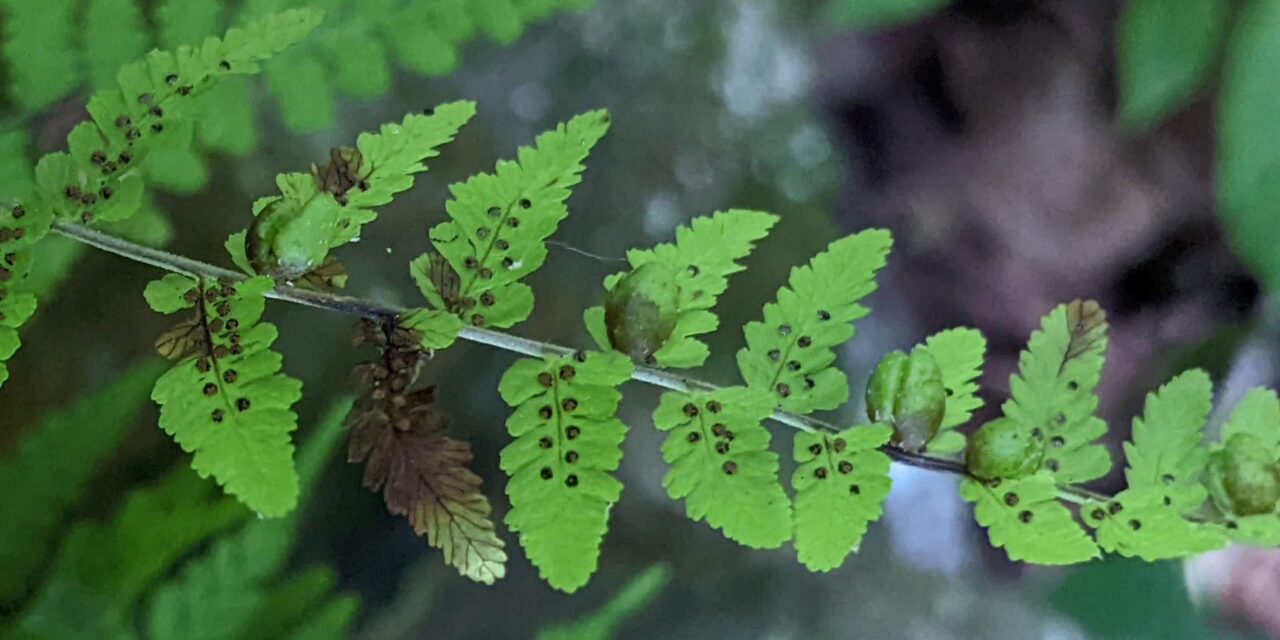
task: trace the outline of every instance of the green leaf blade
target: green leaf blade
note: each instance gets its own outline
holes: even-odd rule
[[[1270,241],[1280,230],[1275,209],[1280,181],[1280,131],[1270,125],[1280,108],[1280,91],[1272,80],[1272,73],[1280,64],[1280,4],[1272,2],[1251,2],[1243,5],[1233,21],[1236,26],[1227,50],[1217,113],[1216,189],[1218,196],[1218,208],[1235,250],[1270,291],[1280,287],[1280,252],[1276,252]]]
[[[587,156],[609,127],[609,117],[605,111],[589,111],[537,137],[534,147],[520,147],[517,161],[500,161],[494,174],[480,174],[450,187],[452,198],[445,206],[451,219],[430,229],[431,242],[456,275],[456,290],[444,297],[437,283],[424,275],[427,256],[416,259],[410,270],[427,300],[440,300],[467,323],[477,327],[506,328],[525,320],[533,309],[532,290],[518,281],[542,266],[547,256],[546,240],[569,213],[565,203],[573,187],[581,181]]]
[[[834,366],[836,347],[852,338],[855,332],[851,323],[870,312],[858,302],[875,290],[875,275],[884,265],[893,240],[887,231],[875,229],[848,236],[835,242],[805,265],[792,269],[788,286],[780,289],[775,302],[765,306],[763,322],[753,321],[744,328],[747,346],[737,353],[738,366],[749,387],[774,396],[780,409],[801,414],[837,408],[849,398],[847,377]]]
[[[1168,498],[1179,512],[1184,513],[1200,506],[1208,494],[1199,479],[1208,461],[1207,451],[1202,447],[1203,429],[1212,408],[1212,386],[1207,374],[1200,370],[1191,370],[1181,374],[1147,396],[1143,415],[1134,418],[1131,441],[1123,444],[1127,461],[1126,478],[1129,489],[1141,489],[1155,491]]]
[[[1105,474],[1112,467],[1107,449],[1094,441],[1106,432],[1106,424],[1094,415],[1098,402],[1094,391],[1100,379],[1107,343],[1105,314],[1093,301],[1077,301],[1056,307],[1043,321],[1041,329],[1033,333],[1019,360],[1019,372],[1010,379],[1010,398],[1003,406],[1004,414],[1017,422],[1032,439],[1038,431],[1045,448],[1040,467],[1051,472],[1059,483],[1071,484],[1092,480]]]
[[[1140,131],[1149,129],[1188,103],[1210,79],[1218,51],[1225,38],[1230,6],[1225,0],[1128,0],[1123,6],[1118,28],[1117,57],[1120,100],[1119,120],[1128,129]]]
[[[587,353],[582,359],[571,357],[518,361],[504,375],[499,388],[504,400],[516,409],[506,424],[514,440],[501,451],[501,468],[511,478],[506,490],[513,506],[506,519],[540,574],[552,587],[571,593],[585,585],[596,568],[611,505],[619,499],[623,485],[610,474],[619,466],[626,426],[614,417],[620,396],[615,387],[632,375],[631,361],[616,353]]]
[[[769,450],[770,434],[760,423],[773,411],[769,398],[743,386],[711,392],[688,393],[665,392],[654,414],[655,427],[668,434],[662,446],[663,458],[671,465],[662,482],[671,498],[685,500],[687,516],[696,521],[704,520],[732,540],[751,548],[776,548],[791,538],[791,504],[778,481],[778,456]]]
[[[1047,471],[1016,480],[1001,480],[987,483],[968,478],[962,482],[960,492],[963,499],[975,504],[975,519],[987,529],[991,544],[1005,550],[1011,560],[1050,565],[1074,564],[1092,559],[1100,555],[1097,546],[1074,520],[1067,508],[1057,501],[1057,491],[1053,476]]]
[[[22,593],[28,580],[51,550],[50,541],[100,463],[108,458],[125,436],[161,368],[157,362],[135,366],[101,389],[84,397],[68,408],[50,414],[24,439],[16,450],[0,460],[0,486],[25,488],[0,494],[0,511],[7,515],[0,521],[0,535],[7,543],[0,548],[0,564],[6,568],[0,575],[0,602],[7,601]]]
[[[160,425],[184,450],[194,454],[191,466],[203,477],[214,476],[227,490],[263,516],[281,516],[293,509],[299,497],[299,482],[293,463],[293,446],[290,435],[297,428],[297,417],[290,408],[301,396],[301,383],[281,373],[282,357],[269,349],[278,335],[273,325],[258,322],[264,309],[264,293],[272,287],[270,279],[259,277],[231,285],[210,281],[167,278],[148,287],[148,302],[162,309],[179,310],[183,303],[197,308],[191,331],[198,336],[192,350],[157,381],[151,397],[161,406]]]
[[[868,526],[882,515],[884,502],[891,490],[890,459],[877,449],[889,441],[893,429],[882,425],[849,429],[837,434],[819,433],[797,433],[794,442],[794,456],[798,466],[792,477],[792,485],[796,493],[794,516],[794,542],[800,562],[812,571],[825,572],[838,568],[849,554],[856,551]]]
[[[1165,503],[1166,497],[1158,489],[1142,487],[1127,489],[1106,502],[1090,501],[1081,506],[1086,523],[1097,530],[1097,543],[1102,549],[1128,557],[1137,557],[1150,562],[1167,559],[1184,557],[1217,549],[1226,545],[1227,537],[1222,527],[1214,524],[1192,522],[1183,518],[1178,507]]]

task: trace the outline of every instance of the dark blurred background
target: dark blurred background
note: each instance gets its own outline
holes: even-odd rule
[[[878,357],[948,326],[981,328],[992,346],[983,383],[990,408],[1002,400],[1025,338],[1055,303],[1094,297],[1110,312],[1112,341],[1100,393],[1115,456],[1145,392],[1184,367],[1204,366],[1223,387],[1224,404],[1247,385],[1272,382],[1275,322],[1257,279],[1235,256],[1215,214],[1213,100],[1199,100],[1142,135],[1118,129],[1114,41],[1119,3],[1101,0],[966,0],[884,29],[839,26],[825,2],[769,0],[600,0],[586,12],[557,14],[506,48],[483,40],[466,47],[459,71],[436,80],[400,73],[384,99],[340,101],[337,128],[314,135],[292,134],[264,98],[258,152],[241,161],[214,160],[209,187],[195,194],[157,197],[175,227],[171,251],[226,265],[221,240],[248,224],[252,199],[272,192],[275,173],[306,168],[363,131],[435,103],[464,98],[478,101],[478,116],[342,258],[351,270],[349,293],[404,305],[417,301],[406,263],[427,248],[426,228],[442,220],[447,186],[508,157],[542,131],[588,108],[610,109],[613,129],[592,155],[557,239],[597,257],[553,247],[546,267],[532,277],[538,309],[518,333],[584,348],[590,344],[579,318],[627,247],[661,242],[690,217],[734,206],[778,212],[783,221],[721,300],[722,322],[704,378],[729,384],[742,324],[756,317],[788,272],[842,233],[876,225],[894,230],[896,250],[842,363],[857,390]],[[305,520],[298,562],[328,562],[364,601],[360,638],[522,638],[549,622],[588,612],[644,566],[665,560],[674,571],[672,583],[620,638],[1217,638],[1279,624],[1265,610],[1280,597],[1280,570],[1273,569],[1240,595],[1239,551],[1155,566],[1112,560],[1061,570],[1014,567],[989,547],[948,477],[897,467],[887,515],[840,570],[819,576],[804,571],[788,549],[764,552],[740,548],[703,524],[690,523],[660,487],[664,467],[648,416],[657,393],[631,384],[621,414],[631,429],[620,474],[628,489],[612,513],[599,571],[587,589],[570,598],[542,584],[510,534],[508,577],[490,588],[463,580],[359,483],[361,470],[334,457]],[[28,329],[0,402],[0,451],[41,415],[145,356],[169,320],[148,312],[139,292],[156,272],[106,254],[87,254]],[[463,343],[437,356],[427,371],[457,435],[470,440],[499,518],[506,508],[496,455],[507,439],[496,380],[514,356]],[[302,435],[333,398],[348,392],[348,369],[369,354],[350,347],[351,318],[273,303],[267,317],[280,325],[287,373],[303,380]],[[179,456],[149,407],[124,447],[93,485],[84,515],[105,514],[128,485],[152,479]],[[68,123],[51,116],[35,121],[43,141],[59,140]],[[836,418],[851,423],[861,412],[855,400]],[[790,450],[785,432],[775,430],[778,451]],[[1107,478],[1097,488],[1116,491],[1118,478]]]

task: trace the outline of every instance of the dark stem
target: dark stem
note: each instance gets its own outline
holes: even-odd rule
[[[53,226],[54,232],[119,256],[164,270],[190,276],[201,276],[237,281],[249,277],[244,274],[141,245],[70,222],[56,221]],[[278,284],[266,297],[282,301],[366,318],[381,323],[394,319],[408,309],[359,298],[300,289],[289,284]],[[460,331],[458,338],[533,357],[573,355],[574,349],[486,329],[464,326]],[[678,391],[715,391],[720,387],[707,382],[648,367],[637,366],[632,376],[634,380]],[[923,469],[970,477],[964,465],[958,461],[908,452],[891,445],[885,445],[880,449],[895,462]],[[784,411],[776,411],[770,416],[773,421],[807,432],[838,432],[840,427],[825,421]],[[1112,497],[1071,485],[1058,487],[1060,499],[1077,504],[1089,499],[1106,501]]]

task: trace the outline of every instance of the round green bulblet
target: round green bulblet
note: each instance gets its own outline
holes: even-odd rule
[[[615,349],[642,361],[661,348],[671,336],[678,318],[678,302],[679,288],[676,282],[677,270],[669,265],[654,261],[642,264],[627,275],[608,293],[605,305],[605,321],[610,344]]]
[[[1254,436],[1241,433],[1231,437],[1222,449],[1214,453],[1210,468],[1219,490],[1215,492],[1220,501],[1225,499],[1226,505],[1233,513],[1240,515],[1254,515],[1272,513],[1280,499],[1280,469],[1265,443]]]
[[[1021,425],[1008,418],[1000,418],[984,424],[969,440],[965,456],[965,464],[970,473],[976,477],[986,480],[1001,478],[1019,478],[1034,473],[1039,463],[1041,445],[1032,438]]]
[[[894,442],[902,449],[915,452],[922,450],[937,432],[945,414],[946,404],[946,392],[940,367],[926,350],[917,347],[908,355],[895,351],[885,356],[877,366],[868,383],[866,400],[868,417],[871,421],[888,423],[894,426]]]

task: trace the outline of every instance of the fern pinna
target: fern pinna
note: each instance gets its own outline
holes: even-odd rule
[[[191,466],[262,516],[281,517],[295,509],[302,487],[291,443],[301,385],[286,374],[273,325],[261,321],[268,298],[360,316],[359,340],[377,353],[354,373],[361,398],[347,413],[349,461],[365,464],[363,482],[463,575],[486,584],[505,576],[507,553],[467,443],[454,438],[434,399],[452,389],[428,384],[433,352],[473,341],[524,355],[503,374],[496,395],[512,408],[498,465],[508,475],[506,523],[549,585],[570,592],[586,584],[597,568],[612,506],[621,498],[622,444],[630,427],[617,416],[624,384],[638,381],[666,388],[652,414],[668,466],[662,485],[689,515],[745,546],[776,549],[791,540],[800,562],[816,572],[839,568],[883,510],[893,461],[963,476],[959,492],[995,544],[1015,560],[1064,565],[1112,553],[1152,560],[1184,556],[1235,542],[1280,544],[1280,400],[1270,390],[1253,390],[1236,408],[1214,444],[1202,433],[1212,404],[1212,384],[1199,370],[1184,373],[1150,395],[1125,447],[1127,489],[1105,496],[1080,487],[1111,470],[1095,395],[1108,345],[1105,313],[1092,301],[1074,301],[1051,310],[1027,344],[1000,415],[964,435],[960,429],[981,406],[977,387],[987,343],[979,332],[964,328],[942,331],[909,350],[891,352],[876,366],[865,389],[866,424],[834,425],[811,414],[843,407],[853,394],[835,353],[853,335],[893,244],[887,231],[871,229],[840,238],[799,267],[743,332],[738,383],[720,387],[671,370],[700,367],[711,353],[703,337],[719,327],[715,304],[780,218],[770,213],[734,209],[696,218],[677,230],[673,241],[627,252],[628,269],[605,278],[601,303],[582,314],[592,349],[576,350],[505,333],[531,315],[536,297],[525,279],[546,261],[548,240],[569,214],[568,200],[610,125],[607,112],[589,111],[549,130],[493,170],[451,186],[444,219],[429,229],[429,249],[408,265],[422,304],[400,308],[336,294],[349,279],[337,256],[396,194],[406,191],[475,112],[473,103],[455,102],[414,114],[333,150],[308,170],[279,176],[279,193],[254,203],[247,228],[226,242],[235,272],[135,244],[87,226],[137,214],[149,174],[124,170],[187,140],[201,121],[185,105],[229,74],[252,71],[321,23],[317,11],[292,11],[266,17],[218,38],[125,66],[115,86],[90,100],[91,116],[69,136],[70,152],[47,155],[36,170],[38,189],[3,210],[0,354],[9,357],[17,346],[16,328],[34,311],[34,298],[12,288],[30,269],[30,248],[50,231],[173,272],[147,286],[144,297],[157,312],[185,314],[156,344],[175,364],[157,380],[151,396],[161,405],[160,426],[192,455]],[[792,427],[794,470],[784,485],[770,423]],[[198,571],[216,576],[235,543],[227,542]]]

